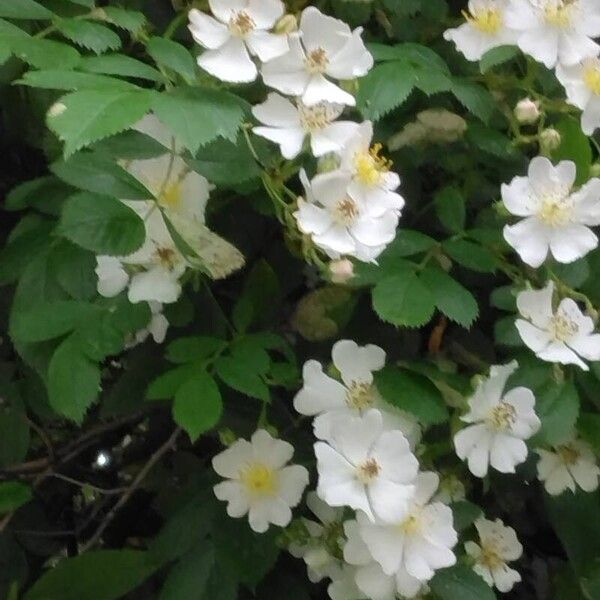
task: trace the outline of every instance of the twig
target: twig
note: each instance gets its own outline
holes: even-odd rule
[[[82,488],[86,487],[93,491],[106,495],[117,495],[125,492],[129,488],[125,487],[113,488],[108,489],[99,487],[89,483],[80,481],[67,476],[57,472],[53,472],[49,476],[59,479],[77,486]]]
[[[141,470],[122,496],[108,513],[89,540],[80,547],[81,552],[85,552],[97,544],[105,531],[115,517],[118,512],[128,501],[151,470],[157,463],[174,445],[178,437],[182,432],[181,428],[177,428],[165,443],[151,456],[149,460]]]

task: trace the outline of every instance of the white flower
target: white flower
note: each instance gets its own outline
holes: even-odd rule
[[[506,525],[499,519],[492,521],[480,517],[475,523],[480,539],[480,544],[470,541],[465,544],[465,550],[476,561],[472,569],[483,578],[491,587],[495,587],[501,592],[507,592],[511,590],[515,583],[521,581],[521,576],[517,571],[508,567],[507,563],[519,559],[523,549],[517,538],[515,531]]]
[[[515,473],[515,466],[525,461],[528,451],[527,446],[524,441],[533,435],[540,427],[540,421],[534,411],[535,398],[531,390],[523,387],[514,388],[505,394],[504,390],[508,378],[517,368],[518,364],[514,361],[507,365],[490,367],[490,376],[479,384],[474,394],[469,400],[469,412],[460,418],[471,425],[459,431],[454,437],[454,444],[459,459],[468,461],[469,470],[477,477],[484,477],[487,473],[489,465],[503,473]]]
[[[540,116],[540,106],[539,101],[534,101],[528,97],[519,101],[515,107],[514,112],[515,116],[519,123],[526,124],[532,124],[537,122]]]
[[[399,593],[410,597],[416,595],[421,583],[429,581],[437,569],[449,567],[456,563],[456,558],[451,549],[457,544],[458,537],[453,525],[452,510],[444,504],[431,501],[439,482],[438,476],[431,472],[423,472],[417,476],[415,494],[406,514],[403,518],[392,523],[373,522],[361,513],[357,514],[358,532],[372,559],[376,561],[386,575],[395,577]],[[348,562],[356,561],[355,547],[346,545],[344,555]],[[357,584],[361,586],[357,577]]]
[[[569,298],[563,299],[554,311],[552,302],[554,290],[554,283],[549,281],[543,290],[524,290],[517,295],[517,307],[523,319],[516,319],[516,326],[524,343],[542,360],[564,364],[575,364],[584,370],[588,370],[588,366],[582,359],[593,361],[600,361],[600,334],[594,334],[594,324],[591,318],[583,314],[575,302]]]
[[[332,349],[333,364],[340,374],[342,383],[324,374],[321,364],[314,360],[306,361],[303,370],[303,386],[294,399],[294,407],[299,413],[315,417],[313,424],[315,436],[320,439],[331,440],[332,428],[338,420],[353,416],[359,416],[376,407],[383,415],[383,427],[387,430],[398,429],[407,437],[413,448],[421,434],[418,424],[412,416],[385,402],[381,397],[373,381],[373,372],[380,370],[385,364],[386,355],[384,350],[374,345],[359,346],[352,340],[342,340],[335,343]]]
[[[441,477],[438,490],[434,497],[434,501],[441,502],[445,504],[449,504],[465,500],[466,496],[466,492],[464,484],[457,476],[451,473],[449,473]]]
[[[372,519],[379,518],[386,521],[396,521],[404,517],[414,491],[413,482],[417,474],[418,462],[410,450],[408,442],[400,431],[384,431],[381,412],[371,409],[361,417],[350,417],[338,420],[332,428],[331,445],[324,442],[316,442],[315,449],[319,478],[317,490],[318,496],[331,506],[347,506],[364,512]]]
[[[373,58],[365,47],[361,37],[362,27],[351,31],[348,25],[339,20],[321,13],[317,8],[310,6],[303,11],[298,32],[289,34],[289,52],[265,64],[262,69],[262,76],[265,84],[285,94],[300,97],[305,106],[311,106],[324,101],[354,106],[356,101],[353,96],[330,81],[327,77],[339,80],[348,80],[366,75],[373,65]]]
[[[592,135],[600,125],[600,57],[584,59],[581,63],[568,67],[559,64],[556,70],[557,77],[565,88],[568,101],[582,110],[581,125],[583,132],[587,135]]]
[[[339,259],[338,260],[334,260],[329,263],[329,272],[332,282],[338,284],[345,284],[353,278],[354,274],[354,265],[349,259]]]
[[[345,565],[337,574],[332,577],[332,581],[328,588],[328,594],[331,600],[368,600],[366,595],[360,590],[356,584],[355,578],[356,574],[356,569],[350,565]]]
[[[390,575],[385,573],[379,563],[375,561],[369,549],[361,537],[359,525],[355,519],[344,523],[344,530],[347,537],[347,541],[344,547],[344,559],[354,567],[354,571],[349,573],[353,576],[356,587],[367,597],[372,600],[395,600],[398,594],[405,598],[414,598],[422,588],[422,582],[408,574],[403,566],[400,566],[396,572]]]
[[[125,269],[120,259],[112,256],[96,256],[97,265],[95,271],[98,278],[97,288],[99,294],[105,297],[114,297],[121,293],[127,286],[129,282],[129,274]]]
[[[600,6],[596,0],[510,0],[510,6],[506,16],[506,22],[509,27],[518,31],[517,43],[521,50],[544,64],[547,68],[553,68],[558,63],[568,66],[574,65],[586,57],[595,56],[600,48],[592,39],[600,35]]]
[[[267,100],[263,103],[253,107],[252,111],[255,117],[266,126],[260,126],[253,129],[254,133],[278,144],[285,159],[293,159],[301,152],[305,137],[309,134],[312,153],[316,158],[331,152],[339,152],[358,127],[356,123],[348,121],[333,122],[343,113],[343,105],[324,102],[320,102],[312,106],[305,106],[300,99],[293,102],[273,92],[268,94]]]
[[[317,175],[310,183],[307,179],[305,173],[301,171],[301,178],[306,191],[306,200],[298,198],[298,209],[294,214],[301,232],[310,236],[313,242],[327,253],[331,258],[336,259],[343,255],[352,256],[364,262],[373,262],[394,238],[399,219],[398,212],[392,209],[373,217],[371,208],[360,203],[350,195],[351,175],[341,170]]]
[[[510,184],[502,186],[502,200],[509,212],[524,219],[515,224],[504,228],[504,238],[518,253],[523,261],[533,267],[539,267],[550,253],[558,262],[567,263],[575,261],[597,247],[598,239],[589,226],[600,225],[600,179],[592,179],[576,192],[571,192],[576,176],[576,165],[571,161],[562,161],[555,167],[546,157],[536,157],[530,162],[527,177],[515,177]]]
[[[595,455],[590,445],[580,439],[573,439],[559,446],[555,447],[553,452],[542,449],[537,449],[540,459],[537,465],[538,477],[544,484],[546,491],[551,495],[559,495],[567,489],[574,493],[578,485],[584,492],[592,492],[598,488],[600,473],[600,469],[597,464]]]
[[[146,327],[136,332],[131,338],[126,340],[125,346],[126,350],[144,342],[151,336],[154,341],[159,344],[165,340],[169,325],[169,322],[162,312],[163,308],[162,304],[157,302],[152,301],[148,303],[151,311],[151,317],[150,321]]]
[[[309,480],[308,472],[303,466],[295,465],[285,466],[292,458],[294,450],[292,444],[273,438],[266,430],[260,429],[253,434],[250,442],[243,439],[236,441],[232,446],[213,458],[212,465],[217,474],[228,479],[214,486],[215,494],[219,500],[228,501],[227,512],[230,517],[239,518],[248,513],[250,526],[255,532],[262,533],[266,531],[271,523],[281,527],[288,525],[292,517],[290,508],[298,505]]]
[[[468,0],[468,11],[462,11],[467,21],[457,28],[447,30],[444,34],[445,39],[454,42],[458,50],[463,53],[467,60],[474,61],[480,60],[485,53],[491,49],[502,45],[513,44],[516,40],[516,32],[508,28],[505,21],[505,15],[509,0]]]
[[[306,501],[307,505],[320,522],[316,522],[309,519],[302,519],[310,537],[309,542],[303,545],[293,543],[289,548],[290,553],[297,558],[302,558],[306,564],[309,580],[314,583],[321,581],[325,577],[332,578],[339,574],[340,568],[339,561],[331,552],[332,547],[338,546],[341,540],[343,508],[332,508],[322,501],[315,492],[308,492]]]
[[[286,37],[268,32],[283,14],[285,9],[281,0],[209,0],[209,6],[216,19],[196,9],[189,10],[189,29],[195,41],[206,49],[197,59],[198,65],[209,73],[223,81],[240,83],[255,81],[258,70],[250,55],[256,55],[261,61],[266,62],[287,52],[288,46]]]

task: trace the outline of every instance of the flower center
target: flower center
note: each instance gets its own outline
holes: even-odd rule
[[[261,463],[255,463],[242,470],[240,474],[240,480],[250,493],[256,496],[270,496],[274,495],[277,489],[277,477],[274,470]]]
[[[501,11],[497,8],[483,8],[483,9],[467,11],[463,11],[463,15],[468,22],[480,32],[492,35],[497,33],[503,25],[503,16]]]
[[[244,11],[239,11],[231,17],[228,27],[231,34],[237,37],[244,37],[255,29],[256,25],[253,19]]]
[[[364,382],[352,382],[346,393],[346,402],[349,407],[358,411],[367,409],[373,405],[376,399],[375,392],[372,385]]]
[[[589,89],[596,95],[600,96],[600,59],[594,59],[590,61],[586,61],[583,72],[583,80],[588,89]]]
[[[377,462],[374,458],[370,458],[356,468],[356,477],[363,485],[367,485],[371,483],[377,479],[380,473],[381,468]]]
[[[305,61],[305,66],[307,71],[312,74],[324,73],[329,63],[329,59],[326,52],[322,47],[318,47],[310,52],[307,57]]]
[[[355,157],[355,165],[357,177],[361,183],[370,186],[374,186],[379,184],[383,175],[389,171],[393,163],[389,160],[379,155],[383,146],[379,143],[373,145],[369,150],[357,153]]]
[[[572,446],[566,445],[557,448],[557,452],[560,457],[565,464],[570,465],[576,464],[580,457],[580,453],[575,449]]]
[[[419,511],[418,511],[411,514],[403,521],[397,526],[403,534],[408,535],[414,535],[419,533],[422,527],[422,519]]]
[[[182,196],[182,192],[180,183],[174,183],[174,184],[167,186],[162,192],[159,198],[160,204],[168,208],[174,209],[178,207],[181,201]]]
[[[319,103],[313,106],[305,106],[302,102],[298,102],[297,106],[299,113],[300,122],[304,131],[308,133],[321,130],[333,122],[342,112],[340,105],[325,102]]]
[[[165,247],[157,247],[155,255],[158,263],[163,266],[170,270],[174,268],[178,261],[178,254],[173,248]]]
[[[573,206],[569,197],[562,194],[547,195],[542,200],[541,206],[538,212],[538,217],[542,222],[551,227],[560,227],[566,225],[571,219],[573,211]]]
[[[335,206],[333,218],[339,223],[343,225],[348,225],[352,224],[359,214],[359,208],[352,198],[346,195],[346,197],[338,201]]]
[[[558,341],[565,342],[569,341],[578,332],[579,328],[578,324],[576,323],[565,314],[560,312],[555,315],[552,318],[549,325],[549,329],[554,339]]]
[[[547,23],[555,27],[564,28],[570,27],[575,9],[575,8],[579,0],[548,0],[543,8],[544,12],[544,17]]]
[[[495,569],[504,565],[504,562],[499,554],[497,544],[495,540],[491,540],[484,544],[483,543],[481,548],[482,552],[479,558],[479,562],[491,570]]]
[[[498,431],[506,431],[516,420],[516,412],[514,406],[503,401],[502,401],[492,409],[488,418],[488,421],[493,428]]]

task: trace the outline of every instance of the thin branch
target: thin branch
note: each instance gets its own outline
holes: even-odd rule
[[[54,472],[49,475],[55,478],[77,486],[82,488],[86,487],[96,492],[106,495],[117,495],[126,492],[128,488],[127,487],[111,488],[102,488],[89,483],[80,481],[59,473]]]

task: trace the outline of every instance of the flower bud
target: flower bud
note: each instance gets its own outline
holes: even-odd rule
[[[520,124],[531,124],[536,123],[540,116],[539,102],[531,100],[530,98],[525,98],[518,102],[514,110],[515,117],[516,117]]]
[[[328,153],[318,159],[317,166],[317,172],[320,174],[329,172],[338,169],[340,165],[340,160],[338,156],[334,153]]]
[[[329,265],[330,277],[332,282],[338,284],[345,284],[354,276],[353,263],[347,259],[339,259],[330,262]]]
[[[292,14],[284,14],[276,24],[273,31],[277,34],[288,34],[294,32],[298,30],[298,24],[296,16]]]
[[[598,162],[591,165],[590,170],[590,177],[600,177],[600,162]]]
[[[557,149],[561,143],[561,135],[556,129],[552,128],[547,128],[542,131],[539,138],[540,147],[543,153],[547,153]]]

